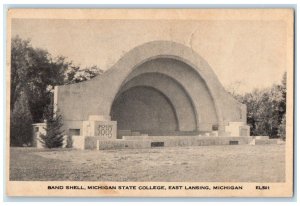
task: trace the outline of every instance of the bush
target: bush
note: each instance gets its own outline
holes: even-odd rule
[[[41,136],[40,141],[45,148],[59,148],[63,146],[64,136],[63,131],[61,131],[62,123],[62,119],[61,115],[57,115],[57,116],[52,118],[52,119],[47,121],[47,127],[45,128],[46,134],[44,135],[43,133]]]
[[[63,146],[64,138],[64,131],[60,130],[63,125],[62,121],[62,117],[57,110],[55,113],[54,110],[53,98],[52,96],[52,101],[50,105],[45,109],[43,117],[46,122],[46,127],[45,129],[46,133],[45,135],[41,135],[40,141],[45,148],[59,148]]]

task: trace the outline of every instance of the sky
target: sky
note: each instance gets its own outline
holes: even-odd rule
[[[38,19],[12,19],[12,37],[18,35],[23,39],[30,39],[32,46],[45,49],[54,56],[62,55],[66,57],[82,67],[96,65],[103,70],[109,69],[125,53],[137,46],[150,41],[159,40],[167,40],[181,43],[191,48],[203,58],[207,61],[225,88],[233,88],[239,93],[251,92],[254,88],[264,88],[280,82],[283,74],[286,70],[287,61],[286,56],[287,41],[286,26],[283,21],[231,20],[122,20],[115,19],[113,20]]]

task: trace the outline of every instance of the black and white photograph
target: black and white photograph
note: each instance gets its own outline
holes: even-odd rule
[[[7,194],[13,196],[114,196],[205,197],[209,196],[238,197],[290,197],[293,193],[293,138],[294,20],[294,9],[9,9],[7,20],[7,164]]]

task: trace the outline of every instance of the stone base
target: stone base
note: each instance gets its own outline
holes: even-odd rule
[[[142,149],[156,147],[169,147],[192,146],[198,146],[221,145],[239,145],[248,144],[252,145],[265,144],[278,144],[278,139],[270,139],[267,137],[253,137],[249,136],[239,137],[218,137],[190,136],[124,136],[123,139],[110,140],[110,139],[99,137],[92,137],[74,136],[73,143],[74,148],[81,149],[99,150],[120,149]]]
[[[246,125],[246,123],[244,122],[229,122],[227,126],[225,126],[225,132],[230,136],[250,136],[250,126]]]
[[[251,145],[258,145],[273,144],[279,144],[281,143],[279,139],[253,139],[251,143]]]
[[[102,120],[89,120],[87,121],[83,121],[83,136],[99,136],[108,138],[112,139],[116,139],[117,137],[117,123],[116,121]],[[96,119],[97,116],[92,116],[93,118],[91,119]],[[97,118],[100,119],[102,118]]]
[[[43,146],[41,142],[40,143],[41,137],[40,139],[41,135],[45,135],[46,134],[46,130],[47,124],[45,123],[34,123],[36,124],[32,124],[33,128],[33,137],[32,146],[38,148],[43,148]]]

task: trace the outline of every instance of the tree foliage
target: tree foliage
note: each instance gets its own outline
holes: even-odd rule
[[[74,65],[72,61],[67,61],[67,58],[62,56],[54,57],[46,50],[32,47],[32,46],[29,40],[24,40],[17,36],[12,38],[11,49],[11,88],[10,107],[12,124],[17,125],[22,125],[14,115],[24,112],[25,111],[19,111],[20,107],[15,108],[17,101],[23,101],[27,108],[31,117],[31,122],[39,122],[43,121],[44,112],[51,102],[52,89],[57,85],[69,84],[88,80],[103,72],[96,66],[89,67],[82,69],[78,66]],[[23,137],[23,142],[26,143],[27,138]],[[26,96],[20,100],[22,94]],[[11,131],[12,136],[15,132]],[[22,126],[23,129],[17,128],[26,131]],[[19,102],[18,105],[23,103]],[[26,104],[24,99],[26,99]],[[29,128],[31,128],[28,123]]]
[[[28,97],[25,91],[21,91],[19,96],[15,102],[13,111],[11,112],[10,121],[10,145],[13,146],[23,146],[23,144],[30,145],[32,142],[32,122],[33,124],[31,113],[29,109]]]
[[[44,113],[44,117],[46,122],[45,134],[41,134],[40,139],[40,141],[45,148],[59,148],[63,146],[64,138],[64,131],[62,131],[61,127],[63,126],[62,121],[62,117],[58,112],[54,112],[53,104],[49,104]]]
[[[279,137],[286,138],[281,135],[285,134],[283,127],[285,131],[285,124],[286,102],[286,73],[284,73],[281,84],[274,84],[272,87],[263,89],[256,89],[249,93],[243,95],[239,95],[235,94],[234,97],[239,101],[247,106],[247,122],[250,127],[250,135],[266,135],[272,137]]]
[[[87,67],[83,69],[79,69],[81,68],[78,66],[71,65],[69,69],[66,73],[66,75],[65,84],[69,84],[81,82],[89,80],[97,76],[98,75],[103,73],[103,70],[100,70],[97,66]]]
[[[282,137],[283,140],[286,140],[286,114],[284,114],[281,124],[279,126],[278,134],[281,138]]]
[[[11,110],[15,109],[14,108],[14,104],[17,98],[23,90],[26,90],[28,94],[29,105],[32,116],[34,122],[40,122],[42,117],[44,108],[50,103],[50,94],[49,85],[58,85],[63,84],[64,80],[64,71],[66,68],[66,64],[58,60],[63,58],[59,58],[54,62],[51,56],[46,50],[33,48],[28,40],[23,40],[18,37],[12,38],[11,65]]]

